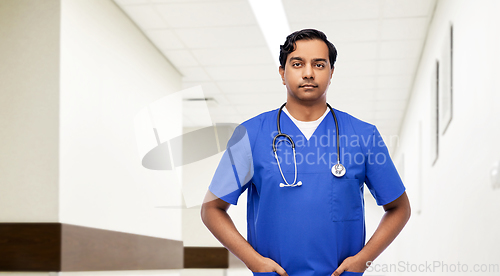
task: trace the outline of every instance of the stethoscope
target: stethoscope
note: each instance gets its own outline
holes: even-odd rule
[[[273,139],[273,149],[274,155],[276,160],[282,177],[285,183],[280,183],[280,187],[294,187],[302,185],[302,180],[297,182],[297,167],[296,156],[295,145],[292,138],[288,135],[281,132],[280,123],[280,116],[283,108],[286,104],[286,101],[280,108],[278,112],[277,119],[277,125],[278,133]],[[292,147],[294,164],[294,170],[295,174],[293,183],[289,184],[286,179],[281,168],[279,160],[277,154],[277,145],[282,141],[288,141]],[[340,154],[339,131],[338,124],[336,116],[331,106],[327,102],[327,105],[331,112],[333,116],[335,122],[336,132],[337,160],[337,164],[333,165],[331,169],[332,174],[337,177],[341,177],[345,175],[346,171],[345,167],[340,163]],[[285,137],[287,140],[279,140],[276,144],[276,139],[279,137]]]

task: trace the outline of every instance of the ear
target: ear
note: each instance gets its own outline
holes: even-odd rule
[[[329,85],[331,83],[331,79],[333,75],[334,69],[336,67],[332,67],[330,75]]]
[[[285,83],[285,76],[284,78],[285,69],[281,66],[279,66],[279,73],[281,76],[283,85],[287,85]]]

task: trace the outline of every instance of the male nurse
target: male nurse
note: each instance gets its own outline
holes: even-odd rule
[[[261,114],[241,124],[235,131],[215,173],[201,210],[202,220],[215,237],[256,275],[322,276],[327,275],[362,275],[368,264],[383,252],[400,232],[410,217],[410,207],[403,183],[390,157],[383,139],[375,126],[327,105],[326,94],[332,78],[337,52],[334,46],[320,30],[305,29],[290,34],[281,48],[279,73],[287,91],[287,99],[284,107]],[[365,185],[385,212],[373,236],[365,243],[364,197]],[[247,240],[238,232],[227,212],[230,204],[237,204],[238,198],[247,189]],[[295,140],[295,154],[288,141],[279,136],[276,157],[273,152],[273,139],[277,132],[278,118],[281,131]],[[340,177],[333,175],[331,169],[337,162],[338,155],[347,172]],[[337,138],[339,134],[341,152],[337,154]],[[296,181],[302,185],[288,186],[282,184]],[[339,125],[337,134],[335,119]]]

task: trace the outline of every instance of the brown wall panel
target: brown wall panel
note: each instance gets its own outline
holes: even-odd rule
[[[57,223],[0,223],[0,271],[60,271],[61,242],[61,225]]]
[[[177,241],[120,232],[90,228],[72,225],[64,224],[62,230],[62,271],[79,271],[122,270],[172,269],[179,269],[183,267],[183,245],[181,241]]]
[[[228,268],[229,264],[229,253],[226,248],[220,247],[184,247],[184,268]]]
[[[0,223],[0,271],[88,271],[121,270],[177,269],[183,268],[183,241],[178,241],[114,231],[57,223]]]

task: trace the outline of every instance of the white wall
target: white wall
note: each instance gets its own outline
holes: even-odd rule
[[[385,258],[384,262],[396,263],[402,261],[418,264],[436,261],[448,264],[467,264],[471,270],[474,264],[500,264],[500,222],[500,189],[493,189],[490,180],[490,170],[493,163],[500,160],[500,93],[499,89],[500,63],[500,18],[498,14],[500,2],[495,0],[472,1],[468,0],[440,0],[437,6],[414,84],[413,90],[401,131],[401,145],[395,156],[395,164],[404,163],[404,179],[413,209],[412,217],[403,232],[391,247],[392,258]],[[453,103],[453,118],[444,135],[440,135],[439,155],[436,165],[432,165],[430,153],[431,121],[431,77],[436,59],[441,59],[442,43],[451,22],[454,26]],[[419,275],[423,273],[405,273],[389,275]],[[495,273],[481,273],[481,275],[499,275]],[[441,272],[440,267],[435,272]]]
[[[180,205],[181,191],[169,189],[177,181],[173,171],[151,171],[141,167],[134,130],[134,117],[140,109],[153,102],[181,89],[181,76],[117,6],[110,0],[94,0],[34,1],[1,1],[0,4],[0,114],[0,222],[59,222],[181,240],[181,211],[177,209],[154,208],[162,203],[175,201]],[[180,125],[172,131],[182,134]]]
[[[134,117],[143,107],[181,89],[181,76],[120,9],[110,0],[62,0],[61,5],[61,73],[60,114],[60,222],[178,240],[182,239],[181,209],[177,208],[159,208],[158,195],[165,201],[180,201],[180,190],[172,191],[168,189],[169,185],[175,185],[176,180],[174,171],[152,171],[142,167],[134,131]],[[179,123],[179,128],[171,131],[181,134],[182,130]]]
[[[58,220],[58,161],[59,69],[59,26],[60,2],[55,0],[39,1],[20,0],[22,1],[0,1],[0,179],[0,222],[53,222]]]
[[[48,276],[140,276],[182,276],[182,270],[145,270],[139,271],[131,270],[129,271],[99,271],[77,272],[62,272],[54,273]],[[21,275],[24,276],[32,276],[30,275]]]
[[[223,247],[221,243],[216,239],[203,223],[201,219],[201,205],[219,163],[222,157],[223,151],[217,154],[182,167],[182,179],[184,187],[184,192],[189,192],[189,194],[184,194],[184,198],[199,203],[195,206],[189,205],[183,209],[182,220],[183,241],[185,247]],[[229,214],[239,232],[245,237],[247,236],[247,223],[246,219],[247,201],[247,194],[245,191],[240,197],[236,206],[231,205],[228,211]],[[194,127],[184,127],[183,133],[193,132],[201,128]],[[196,154],[191,152],[189,146],[185,146],[183,150],[185,154]],[[208,147],[212,145],[205,145]]]

